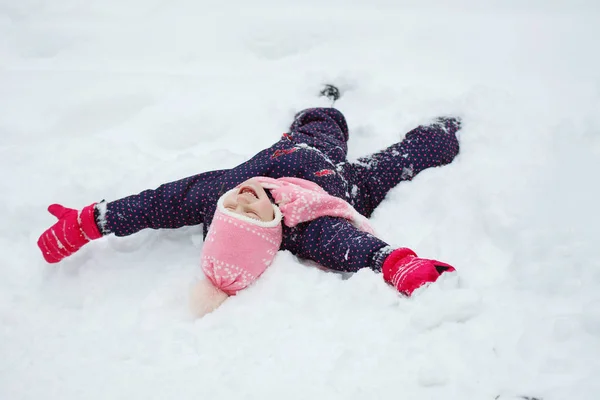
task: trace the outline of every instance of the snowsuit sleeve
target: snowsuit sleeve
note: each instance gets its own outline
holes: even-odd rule
[[[312,260],[329,269],[344,272],[355,272],[363,268],[369,268],[379,272],[384,259],[392,249],[388,244],[371,234],[357,229],[346,219],[335,217],[321,217],[312,221],[300,224],[293,228],[287,228],[289,232],[284,232],[284,237],[289,238],[283,242],[283,249],[288,250],[299,257]]]
[[[176,181],[164,184],[153,190],[146,190],[138,194],[126,197],[106,203],[106,210],[101,210],[99,225],[104,234],[113,233],[117,236],[127,236],[147,228],[157,229],[164,228],[178,228],[184,226],[197,225],[204,222],[204,203],[215,199],[209,199],[210,194],[219,188],[211,187],[219,183],[214,179],[227,170],[218,170],[192,176]]]

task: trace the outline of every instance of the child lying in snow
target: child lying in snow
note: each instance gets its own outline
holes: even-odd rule
[[[94,203],[78,211],[53,204],[48,211],[60,220],[40,236],[38,244],[47,263],[55,263],[72,254],[90,241],[112,233],[118,236],[131,235],[143,229],[175,228],[202,223],[205,240],[202,257],[202,268],[207,278],[199,283],[192,297],[196,314],[202,315],[213,310],[227,298],[248,286],[260,276],[271,262],[278,250],[288,250],[299,257],[312,260],[325,267],[336,271],[355,272],[364,267],[383,273],[383,279],[405,295],[409,295],[420,286],[436,280],[441,273],[455,270],[452,266],[438,261],[420,258],[409,248],[394,249],[374,235],[367,219],[392,188],[402,181],[410,180],[423,169],[449,164],[460,151],[456,133],[460,128],[460,120],[455,118],[438,118],[431,125],[420,126],[409,132],[404,140],[376,153],[349,163],[347,156],[348,129],[344,116],[335,108],[314,108],[298,112],[289,130],[277,143],[234,168],[206,172],[114,201]]]

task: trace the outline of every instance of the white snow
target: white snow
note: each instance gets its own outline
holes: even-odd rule
[[[0,399],[516,399],[522,396],[552,399],[596,400],[600,392],[600,218],[598,214],[600,159],[600,13],[598,1],[446,1],[338,0],[223,2],[137,0],[101,2],[2,0],[0,4],[0,245]],[[101,239],[59,265],[45,264],[35,244],[40,233],[55,221],[45,208],[54,201],[77,209],[101,199],[111,200],[203,171],[234,166],[280,138],[297,110],[330,102],[315,95],[325,82],[339,85],[345,93],[336,105],[346,114],[351,131],[350,158],[356,158],[391,144],[417,124],[441,114],[457,113],[464,118],[460,156],[448,167],[425,171],[393,190],[372,218],[373,225],[393,246],[410,246],[421,255],[453,263],[459,271],[407,299],[397,295],[368,269],[349,277],[324,271],[282,252],[261,281],[202,320],[192,321],[187,310],[188,288],[199,273],[200,226],[170,231],[145,231],[130,237]]]

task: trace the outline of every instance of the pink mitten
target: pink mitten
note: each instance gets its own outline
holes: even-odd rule
[[[56,263],[76,252],[84,245],[90,241],[101,237],[102,236],[96,224],[94,216],[95,203],[83,208],[80,212],[74,209],[66,208],[58,204],[53,204],[48,207],[48,211],[60,220],[42,234],[38,240],[37,244],[42,252],[43,256],[48,263]]]
[[[436,260],[424,259],[420,258],[411,250],[407,248],[401,248],[393,251],[385,260],[382,269],[384,280],[396,287],[399,292],[409,296],[418,288],[427,283],[435,282],[440,275],[445,272],[454,272],[455,268],[445,263]]]

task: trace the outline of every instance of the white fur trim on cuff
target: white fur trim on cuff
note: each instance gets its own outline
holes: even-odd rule
[[[103,235],[110,233],[109,229],[108,229],[106,216],[107,212],[107,205],[106,201],[103,200],[97,203],[96,202],[95,208],[98,212],[98,217],[96,221],[97,224],[100,231]]]

